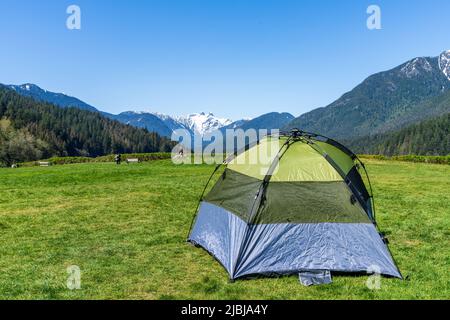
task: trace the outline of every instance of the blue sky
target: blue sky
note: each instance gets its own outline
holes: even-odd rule
[[[55,0],[42,1],[0,0],[0,82],[10,84],[35,83],[46,89],[73,95],[105,111],[116,113],[127,110],[156,111],[176,115],[205,111],[234,119],[256,116],[271,111],[287,111],[297,116],[309,110],[327,105],[371,74],[394,67],[416,56],[437,56],[441,51],[450,49],[450,18],[450,0],[413,1],[407,0],[368,1],[362,0],[307,1],[261,0],[163,0],[159,1]],[[82,14],[82,30],[71,30],[66,29],[66,8],[73,3],[80,6]],[[382,30],[368,30],[366,26],[367,15],[366,10],[370,4],[380,5],[382,12]]]

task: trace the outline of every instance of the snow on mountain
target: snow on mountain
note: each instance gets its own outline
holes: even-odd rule
[[[422,72],[420,71],[430,72],[434,69],[433,68],[430,63],[426,58],[416,58],[405,64],[405,65],[401,70],[401,71],[406,77],[411,78],[420,74]]]
[[[232,120],[224,118],[220,118],[215,116],[211,113],[207,114],[203,112],[201,113],[195,113],[190,115],[186,117],[179,117],[174,119],[183,124],[187,127],[195,134],[203,135],[207,133],[210,133],[219,129],[232,123]]]
[[[449,81],[450,81],[450,50],[443,52],[439,57],[439,67],[441,71],[442,71]]]
[[[27,83],[20,85],[8,85],[9,88],[15,91],[20,95],[34,98],[36,100],[51,103],[59,106],[65,108],[72,107],[95,112],[99,111],[96,108],[74,97],[69,96],[62,93],[57,93],[45,90],[34,84]]]
[[[435,58],[418,57],[404,64],[400,71],[403,75],[410,79],[421,75],[425,73],[431,73],[435,71],[441,71],[449,81],[450,79],[450,50],[443,52],[439,57]],[[435,62],[438,62],[438,70],[437,70]]]
[[[230,119],[219,118],[210,113],[195,113],[187,116],[173,117],[169,115],[156,112],[128,111],[115,116],[111,114],[111,117],[124,123],[132,125],[146,128],[149,130],[154,130],[158,128],[157,132],[165,136],[170,136],[175,130],[182,129],[188,130],[191,135],[198,134],[203,135],[217,130],[232,123]],[[163,123],[164,131],[161,127]]]
[[[178,129],[185,129],[190,131],[190,128],[176,118],[166,114],[164,114],[157,112],[152,112],[152,114],[159,118],[171,131],[172,132]]]

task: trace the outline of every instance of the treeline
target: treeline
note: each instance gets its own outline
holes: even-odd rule
[[[399,161],[406,162],[422,163],[435,164],[445,164],[450,165],[450,155],[444,156],[434,156],[412,155],[392,156],[376,155],[358,155],[359,158],[364,160],[364,159],[387,160]]]
[[[35,101],[31,98],[24,97],[5,87],[0,87],[0,164],[7,165],[18,162],[30,161],[43,158],[71,156],[96,157],[113,153],[137,153],[170,152],[173,145],[171,141],[145,129],[137,128],[108,119],[98,113],[72,108],[61,108],[47,103]]]
[[[362,154],[377,154],[389,156],[398,155],[426,155],[431,156],[446,155],[450,155],[450,113],[439,117],[423,121],[417,124],[412,125],[398,131],[381,134],[347,142],[349,146],[351,146],[353,151]]]
[[[39,161],[24,162],[17,165],[23,167],[39,166],[41,162],[47,162],[51,165],[64,165],[68,164],[91,163],[96,163],[115,162],[115,154],[106,155],[97,157],[54,157],[47,159],[43,159]],[[126,163],[127,159],[137,159],[141,162],[146,162],[158,160],[163,160],[171,158],[172,154],[170,153],[156,152],[158,153],[148,153],[126,154],[121,154],[121,159],[123,163]]]

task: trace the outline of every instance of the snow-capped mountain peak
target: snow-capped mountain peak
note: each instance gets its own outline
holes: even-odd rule
[[[29,83],[25,83],[27,84],[17,85],[9,85],[10,88],[16,91],[18,90],[29,91],[27,92],[34,91],[36,92],[41,91],[45,91],[43,92],[47,91],[42,89],[36,85]]]
[[[174,117],[173,117],[169,115],[158,112],[152,112],[152,114],[156,116],[162,120],[174,120]]]
[[[202,113],[197,113],[191,114],[185,117],[179,117],[175,119],[185,125],[190,129],[193,133],[203,135],[207,133],[210,133],[219,129],[232,123],[232,120],[229,119],[216,117],[214,114],[201,112]]]
[[[407,78],[411,78],[417,76],[422,72],[420,71],[430,72],[434,69],[428,60],[429,59],[423,58],[415,58],[407,63],[402,67],[401,71]]]
[[[450,82],[450,50],[446,51],[444,51],[439,57],[439,68],[447,78]]]
[[[193,134],[203,135],[217,130],[232,123],[231,120],[214,116],[214,114],[204,112],[191,114],[187,116],[174,117],[163,113],[146,111],[127,111],[116,115],[108,115],[111,117],[122,122],[150,129],[154,128],[156,125],[165,127],[164,131],[164,135],[169,135],[176,130],[181,129],[187,130],[190,134],[195,135]]]

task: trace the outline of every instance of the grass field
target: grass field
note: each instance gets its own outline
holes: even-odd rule
[[[0,170],[0,298],[7,299],[268,299],[450,299],[450,166],[373,160],[367,160],[369,174],[373,181],[380,229],[388,234],[390,248],[403,274],[409,276],[409,281],[382,278],[380,290],[370,290],[365,286],[367,276],[335,276],[331,285],[305,288],[299,284],[297,276],[228,282],[227,273],[207,252],[184,243],[200,192],[213,168],[209,166],[174,166],[167,160],[131,165],[118,166],[107,163],[76,164],[43,168],[38,167]],[[66,286],[67,274],[66,267],[77,264],[82,270],[81,290],[68,290]]]

